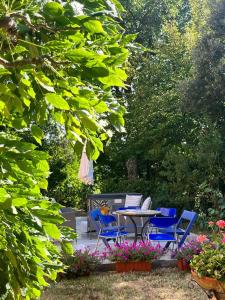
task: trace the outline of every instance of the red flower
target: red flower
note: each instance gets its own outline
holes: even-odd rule
[[[216,222],[216,225],[221,229],[225,228],[225,221],[224,220],[220,220]]]
[[[208,239],[206,235],[200,235],[197,237],[197,241],[201,243],[202,243],[208,240]]]

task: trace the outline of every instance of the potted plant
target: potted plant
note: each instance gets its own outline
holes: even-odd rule
[[[133,243],[124,242],[119,245],[115,245],[115,248],[108,249],[105,254],[104,257],[116,263],[116,272],[143,271],[151,271],[152,265],[151,266],[152,261],[160,256],[162,252],[160,245],[154,246],[149,242],[145,242]]]
[[[212,234],[208,237],[204,235],[200,235],[198,238],[198,241],[203,242],[204,244],[201,252],[199,255],[195,255],[191,261],[190,265],[192,270],[192,277],[202,288],[214,291],[217,299],[220,300],[225,300],[225,235],[224,231],[225,225],[225,220],[220,220],[215,223],[211,222],[209,224],[212,230]],[[211,241],[211,243],[204,243],[206,241]]]
[[[202,250],[203,243],[200,242],[196,240],[192,240],[190,241],[173,254],[173,257],[177,259],[177,265],[179,269],[183,271],[188,270],[190,270],[190,262],[194,255],[198,255]]]
[[[65,270],[64,277],[69,277],[69,278],[81,276],[88,276],[92,272],[101,264],[101,260],[102,260],[100,255],[98,251],[93,252],[88,248],[87,248],[83,250],[76,250],[72,256],[66,256],[64,259],[64,264],[67,266]]]

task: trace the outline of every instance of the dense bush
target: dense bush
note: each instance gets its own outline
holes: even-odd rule
[[[53,157],[55,158],[50,161],[54,164],[50,164],[50,171],[52,172],[50,176],[50,185],[47,193],[50,198],[54,198],[57,202],[65,206],[69,207],[73,207],[86,210],[86,203],[87,203],[86,199],[87,195],[93,193],[93,186],[86,185],[81,182],[78,177],[79,162],[76,156],[74,156],[68,161],[63,157],[57,157],[59,158]],[[63,174],[65,175],[60,178],[60,182],[57,178],[59,173]],[[56,165],[57,160],[61,166],[60,171]]]
[[[87,248],[83,250],[76,250],[72,256],[67,256],[64,258],[64,262],[67,267],[66,266],[65,272],[65,276],[70,278],[75,277],[87,275],[90,275],[91,272],[95,271],[97,267],[101,264],[102,259],[99,253],[95,251],[95,252],[91,251],[91,250]]]

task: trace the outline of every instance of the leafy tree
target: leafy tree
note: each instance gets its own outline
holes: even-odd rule
[[[110,123],[115,129],[124,125],[123,115],[124,109],[111,92],[114,87],[124,88],[127,76],[124,67],[129,54],[126,46],[133,37],[124,36],[121,28],[114,19],[119,17],[120,4],[116,0],[110,1],[64,1],[0,0],[0,37],[1,45],[0,68],[0,162],[1,166],[0,181],[0,271],[1,275],[0,290],[1,299],[37,299],[43,286],[48,286],[47,280],[56,278],[57,273],[63,269],[58,248],[52,243],[52,239],[62,241],[62,250],[72,254],[73,248],[68,242],[70,231],[59,226],[64,220],[59,214],[60,205],[49,201],[42,193],[48,186],[49,167],[48,163],[49,155],[38,148],[44,136],[42,128],[52,118],[63,130],[78,153],[87,140],[87,154],[95,160],[103,149],[103,142],[111,132]],[[24,140],[25,133],[33,138],[33,143]]]
[[[217,3],[213,4],[211,8],[212,12],[207,22],[203,27],[203,33],[196,46],[193,52],[194,77],[188,81],[184,89],[184,105],[186,110],[208,115],[219,126],[224,128],[225,120],[225,108],[224,104],[225,94],[224,88],[225,82],[224,72],[225,68],[224,59],[225,55],[224,34],[225,26],[223,21],[225,13],[225,1],[220,1]]]
[[[204,36],[203,28],[207,28],[207,22],[211,8],[207,0],[202,1],[190,0],[188,4],[184,1],[172,10],[172,6],[160,19],[155,31],[154,27],[145,34],[141,35],[144,45],[149,45],[149,33],[154,31],[155,36],[151,40],[151,53],[136,56],[135,62],[130,69],[132,77],[132,83],[130,93],[126,93],[127,112],[126,117],[126,133],[119,133],[112,138],[112,142],[100,159],[99,171],[102,175],[104,192],[112,185],[115,190],[132,191],[138,190],[146,195],[150,193],[153,197],[154,206],[167,205],[175,206],[181,211],[184,207],[192,209],[194,206],[205,215],[214,211],[214,218],[216,218],[215,211],[220,212],[221,218],[224,208],[224,202],[221,192],[224,188],[223,172],[224,168],[224,154],[223,131],[218,132],[217,127],[196,107],[195,114],[191,112],[184,112],[182,108],[183,92],[183,82],[195,77],[196,68],[192,56],[192,51]],[[144,3],[149,9],[147,0],[140,3],[140,10],[136,9],[135,5],[130,8],[132,15],[128,11],[126,23],[129,31],[132,26],[134,20],[138,20],[141,28],[141,18],[144,13]],[[126,161],[131,158],[137,162],[138,175],[136,180],[131,181],[127,180]],[[195,96],[199,94],[200,88],[196,87],[197,93],[192,90],[187,90],[187,98],[191,100]],[[210,70],[204,66],[205,81],[209,81],[215,74],[209,74]],[[199,47],[199,58],[207,51],[202,49],[201,55]],[[146,185],[142,184],[144,179]],[[212,54],[208,53],[208,58]],[[199,63],[199,68],[203,67]]]

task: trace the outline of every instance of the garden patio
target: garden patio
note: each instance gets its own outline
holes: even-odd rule
[[[0,300],[79,300],[146,299],[203,300],[208,299],[225,300],[225,8],[225,0],[0,0]]]

